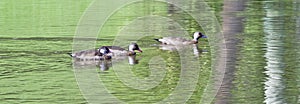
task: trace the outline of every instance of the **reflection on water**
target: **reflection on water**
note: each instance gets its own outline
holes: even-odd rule
[[[236,66],[237,54],[239,49],[238,44],[240,44],[238,38],[237,38],[239,34],[243,33],[244,29],[244,25],[243,20],[246,17],[242,16],[238,16],[237,13],[242,12],[245,10],[246,6],[245,4],[247,0],[241,0],[237,1],[229,0],[224,0],[224,2],[222,14],[222,21],[223,21],[222,25],[222,29],[224,37],[225,42],[221,50],[226,52],[223,54],[221,54],[222,58],[226,58],[225,66],[221,66],[216,69],[219,70],[225,70],[225,74],[221,83],[222,83],[218,91],[219,91],[216,97],[216,104],[230,104],[230,97],[232,96],[231,91],[234,85],[233,84],[235,70]],[[216,75],[217,78],[221,75]]]
[[[183,51],[188,48],[185,46],[178,46],[174,45],[176,46],[172,45],[166,45],[160,44],[162,45],[153,45],[156,46],[160,47],[158,48],[162,50],[173,51]],[[198,57],[202,52],[202,49],[199,48],[197,44],[193,44],[191,45],[193,50],[193,54]]]
[[[112,59],[102,60],[78,60],[74,59],[73,62],[74,68],[75,66],[78,70],[79,69],[94,68],[97,67],[102,71],[106,71],[110,69],[112,66],[113,65],[119,64],[117,63],[125,60],[128,59],[128,63],[129,65],[133,65],[138,64],[139,60],[137,58],[136,60],[136,55],[131,55],[133,56],[125,56],[113,57]]]
[[[298,94],[294,94],[293,90],[294,91],[299,92],[296,88],[297,84],[294,83],[294,72],[298,72],[293,70],[298,68],[293,66],[297,59],[292,56],[298,54],[294,51],[294,47],[298,41],[292,38],[296,37],[295,32],[297,29],[294,27],[296,18],[293,18],[294,14],[290,12],[300,12],[295,9],[290,8],[292,3],[293,2],[273,1],[266,1],[260,3],[248,2],[251,4],[249,8],[253,9],[253,11],[256,11],[256,18],[250,14],[246,14],[246,19],[248,19],[246,23],[247,28],[249,28],[245,34],[251,37],[243,36],[244,40],[243,44],[248,44],[243,46],[244,48],[241,50],[240,55],[244,59],[252,59],[247,61],[242,60],[238,61],[241,63],[236,67],[250,66],[253,68],[243,68],[244,71],[239,70],[236,75],[237,79],[235,79],[237,89],[244,89],[241,87],[246,87],[249,91],[240,91],[242,90],[235,91],[233,90],[236,102],[241,101],[245,102],[247,98],[254,98],[249,102],[258,103],[277,104],[296,103]],[[256,96],[247,95],[243,95],[243,92],[248,93],[254,94]],[[245,75],[249,73],[253,74],[253,78],[249,75]],[[251,62],[251,60],[256,60],[256,62]],[[244,77],[248,78],[247,80],[242,78]],[[242,55],[250,55],[246,57]],[[299,3],[293,5],[298,5],[299,7]],[[242,97],[238,96],[242,94]],[[251,39],[253,40],[246,40]],[[248,63],[249,65],[245,64]]]
[[[65,53],[70,52],[75,28],[78,20],[86,7],[92,0],[86,0],[78,2],[62,1],[58,4],[54,2],[33,0],[24,2],[7,0],[0,3],[0,11],[5,14],[0,16],[1,27],[0,48],[0,97],[1,103],[68,103],[89,103],[83,98],[85,94],[92,99],[112,100],[119,99],[127,103],[155,103],[163,100],[172,94],[177,85],[184,83],[181,87],[191,95],[187,102],[191,104],[198,103],[201,98],[210,77],[218,77],[222,75],[211,74],[212,69],[211,60],[216,60],[208,54],[203,54],[203,50],[209,50],[207,40],[201,40],[200,44],[189,47],[188,54],[183,52],[184,47],[170,46],[149,47],[149,44],[155,44],[152,38],[158,36],[167,36],[176,35],[190,38],[189,33],[196,31],[204,31],[190,16],[175,5],[160,3],[156,3],[152,0],[146,0],[129,5],[117,11],[106,23],[100,33],[100,39],[88,38],[78,38],[76,39],[93,43],[95,39],[99,45],[111,45],[114,41],[115,34],[123,35],[116,38],[115,44],[124,45],[133,41],[140,43],[145,52],[132,57],[118,57],[117,59],[100,61],[74,61],[72,67],[70,58]],[[260,104],[264,103],[271,104],[300,104],[300,41],[300,0],[267,1],[255,0],[214,0],[208,2],[220,22],[227,43],[222,45],[223,58],[227,58],[226,66],[217,66],[218,70],[226,71],[225,76],[218,94],[214,100],[216,104]],[[79,80],[83,82],[84,89],[90,89],[86,92],[80,92],[74,77],[73,67]],[[202,7],[198,0],[192,0],[193,2],[183,6],[191,10]],[[101,85],[109,91],[91,89]],[[180,79],[182,73],[189,77],[187,81]],[[208,28],[212,28],[209,23],[200,26]],[[188,67],[192,69],[198,68],[200,70],[190,70],[180,69]],[[192,61],[181,61],[182,58],[192,59]],[[212,78],[212,85],[219,82]],[[177,0],[182,4],[188,0]],[[120,76],[115,75],[114,71],[119,71]],[[184,89],[192,86],[195,90]],[[96,73],[98,69],[106,73]],[[217,86],[210,89],[218,90]],[[208,34],[210,39],[214,34]],[[101,93],[102,96],[92,96]],[[187,56],[180,57],[180,53]],[[189,85],[196,82],[198,77],[197,84]],[[117,79],[123,76],[123,80]],[[99,84],[99,79],[103,82]],[[135,19],[141,16],[145,17]]]
[[[263,101],[267,104],[284,104],[288,103],[285,100],[284,95],[283,97],[285,87],[286,87],[283,76],[285,72],[284,70],[285,66],[284,57],[285,50],[284,46],[284,42],[283,38],[286,37],[283,29],[284,27],[284,17],[280,14],[283,14],[282,7],[283,9],[284,5],[282,2],[264,2],[264,7],[266,12],[266,16],[264,19],[264,28],[266,43],[266,52],[265,54],[267,66],[265,67],[266,71],[264,73],[267,75],[265,85],[265,101]],[[274,6],[277,5],[279,6]]]
[[[225,0],[222,13],[223,28],[225,39],[228,39],[229,44],[227,48],[229,62],[227,63],[226,72],[220,92],[216,99],[216,103],[263,103],[272,104],[299,103],[299,81],[295,82],[295,76],[300,72],[293,69],[298,69],[300,68],[292,65],[299,64],[299,58],[294,57],[298,52],[299,48],[294,46],[299,46],[298,38],[297,31],[299,30],[297,20],[299,17],[299,2],[268,1],[264,2],[250,1],[244,2],[246,1],[233,2],[229,0]],[[234,41],[236,38],[241,40]],[[292,8],[292,3],[295,8]],[[234,40],[231,43],[230,40]]]

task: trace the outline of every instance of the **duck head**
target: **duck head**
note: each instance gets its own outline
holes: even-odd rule
[[[206,38],[208,37],[200,32],[195,32],[193,37],[195,38],[192,40],[197,41],[198,41],[199,38]]]
[[[104,47],[99,48],[99,52],[104,55],[109,54],[107,53],[111,53],[111,52],[108,47],[102,46]]]
[[[102,56],[106,59],[110,59],[112,57],[108,55],[110,52],[111,54],[111,52],[108,47],[104,46],[103,46],[101,47],[97,50],[97,51],[95,55],[98,56]]]
[[[208,37],[200,32],[195,32],[193,36],[193,41],[192,39],[193,44],[197,44],[200,37],[201,38],[206,38]]]
[[[135,54],[135,50],[136,50],[140,52],[142,52],[142,51],[137,44],[138,43],[133,43],[129,45],[128,50],[130,52],[129,55],[134,55]]]

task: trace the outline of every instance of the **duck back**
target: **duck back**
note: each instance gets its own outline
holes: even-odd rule
[[[109,47],[109,49],[113,54],[113,56],[127,56],[128,55],[128,51],[125,49],[121,47],[117,46],[106,46],[108,49]]]
[[[73,58],[87,60],[98,60],[102,58],[100,54],[97,49],[91,49],[89,50],[85,50],[77,52],[70,54],[69,55]]]

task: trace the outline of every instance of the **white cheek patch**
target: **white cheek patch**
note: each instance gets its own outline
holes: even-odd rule
[[[106,50],[102,49],[100,49],[100,53],[105,54],[106,52]]]
[[[130,45],[129,47],[129,51],[133,51],[134,47],[134,45]]]
[[[199,38],[200,37],[200,33],[199,32],[195,32],[194,35],[194,37],[193,37],[195,40]]]

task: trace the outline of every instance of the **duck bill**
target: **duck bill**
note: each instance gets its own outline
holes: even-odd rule
[[[138,51],[142,53],[143,51],[139,49]]]
[[[202,35],[201,38],[207,38],[207,36],[206,35]]]

